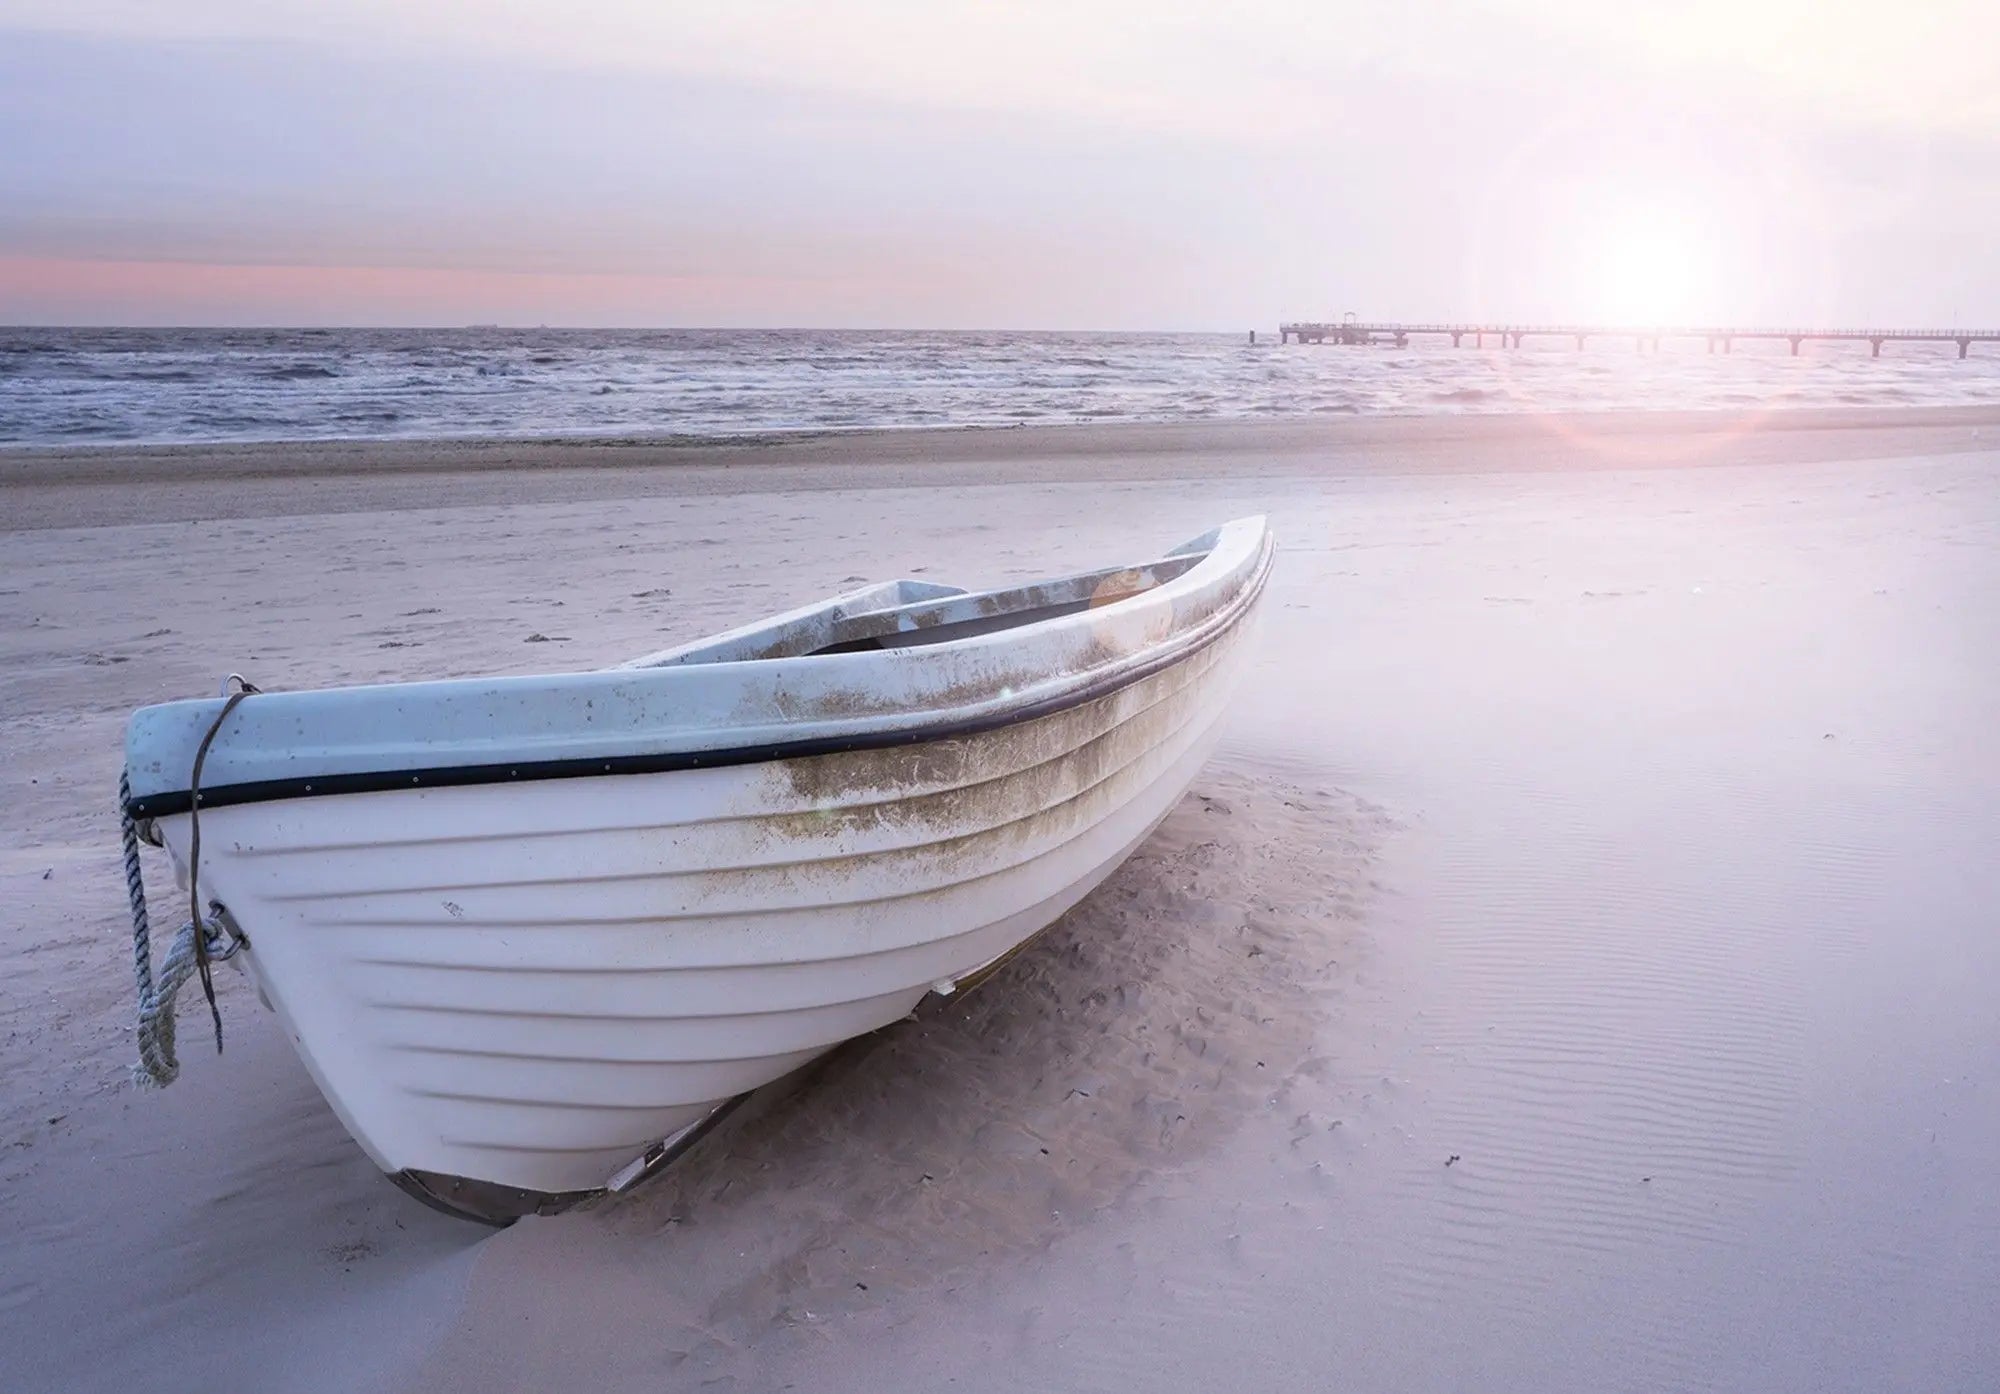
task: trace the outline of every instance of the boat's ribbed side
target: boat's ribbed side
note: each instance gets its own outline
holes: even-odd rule
[[[384,1170],[416,1169],[553,1192],[594,1188],[642,1149],[730,1097],[776,1078],[835,1044],[901,1017],[936,983],[972,972],[1044,927],[1111,872],[1183,794],[1211,746],[1247,637],[1247,622],[1183,661],[1101,699],[1033,722],[951,741],[716,770],[363,794],[211,810],[203,816],[203,883],[252,934],[251,966],[342,1120]],[[185,818],[164,821],[166,838],[184,854]]]

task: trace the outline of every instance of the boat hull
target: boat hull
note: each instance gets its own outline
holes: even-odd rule
[[[226,904],[250,940],[240,957],[349,1131],[383,1171],[417,1179],[434,1200],[456,1185],[519,1214],[598,1191],[664,1140],[698,1126],[726,1102],[786,1075],[837,1044],[905,1017],[931,991],[948,991],[1054,922],[1115,870],[1183,796],[1209,752],[1253,635],[1254,605],[1207,643],[1129,684],[1055,713],[950,739],[705,769],[369,792],[218,807],[202,812],[202,893]],[[159,818],[158,832],[184,864],[188,818]]]

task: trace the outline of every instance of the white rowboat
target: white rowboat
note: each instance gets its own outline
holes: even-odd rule
[[[1114,870],[1182,797],[1215,741],[1273,556],[1263,519],[1239,519],[1147,563],[977,594],[911,579],[878,584],[609,671],[283,692],[151,706],[134,713],[127,732],[127,814],[187,880],[199,788],[199,895],[244,942],[233,960],[249,972],[345,1126],[380,1168],[432,1204],[492,1221],[560,1207],[644,1175],[734,1100],[992,966],[1062,915]]]

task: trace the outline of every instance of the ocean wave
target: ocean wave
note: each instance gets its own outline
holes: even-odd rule
[[[104,372],[87,372],[79,375],[107,381],[152,382],[164,383],[196,381],[199,375],[193,368],[161,368],[155,369],[131,368]]]
[[[0,330],[0,373],[6,400],[0,438],[20,442],[490,436],[660,433],[714,435],[825,429],[1084,421],[1265,420],[1354,414],[1952,403],[2000,400],[2000,358],[1871,360],[1865,352],[1801,362],[1782,355],[1669,353],[1641,358],[1559,352],[1472,357],[1423,347],[1389,353],[1245,346],[1240,336],[785,331],[45,330]]]

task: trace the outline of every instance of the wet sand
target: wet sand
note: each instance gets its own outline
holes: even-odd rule
[[[766,444],[421,444],[0,453],[0,1246],[0,1383],[10,1389],[163,1389],[974,1388],[1987,1389],[2000,1381],[2000,1205],[1989,1176],[2000,1147],[1999,883],[2000,411],[1500,418],[906,434]],[[140,702],[209,691],[232,668],[271,686],[600,665],[813,597],[858,574],[992,582],[1128,556],[1261,509],[1282,541],[1259,660],[1217,759],[1153,841],[1057,930],[970,998],[842,1052],[798,1091],[717,1134],[660,1183],[615,1202],[494,1234],[431,1214],[389,1187],[346,1138],[252,992],[224,973],[227,1055],[186,1031],[184,1079],[162,1095],[129,1088],[129,947],[112,799],[123,715]]]

